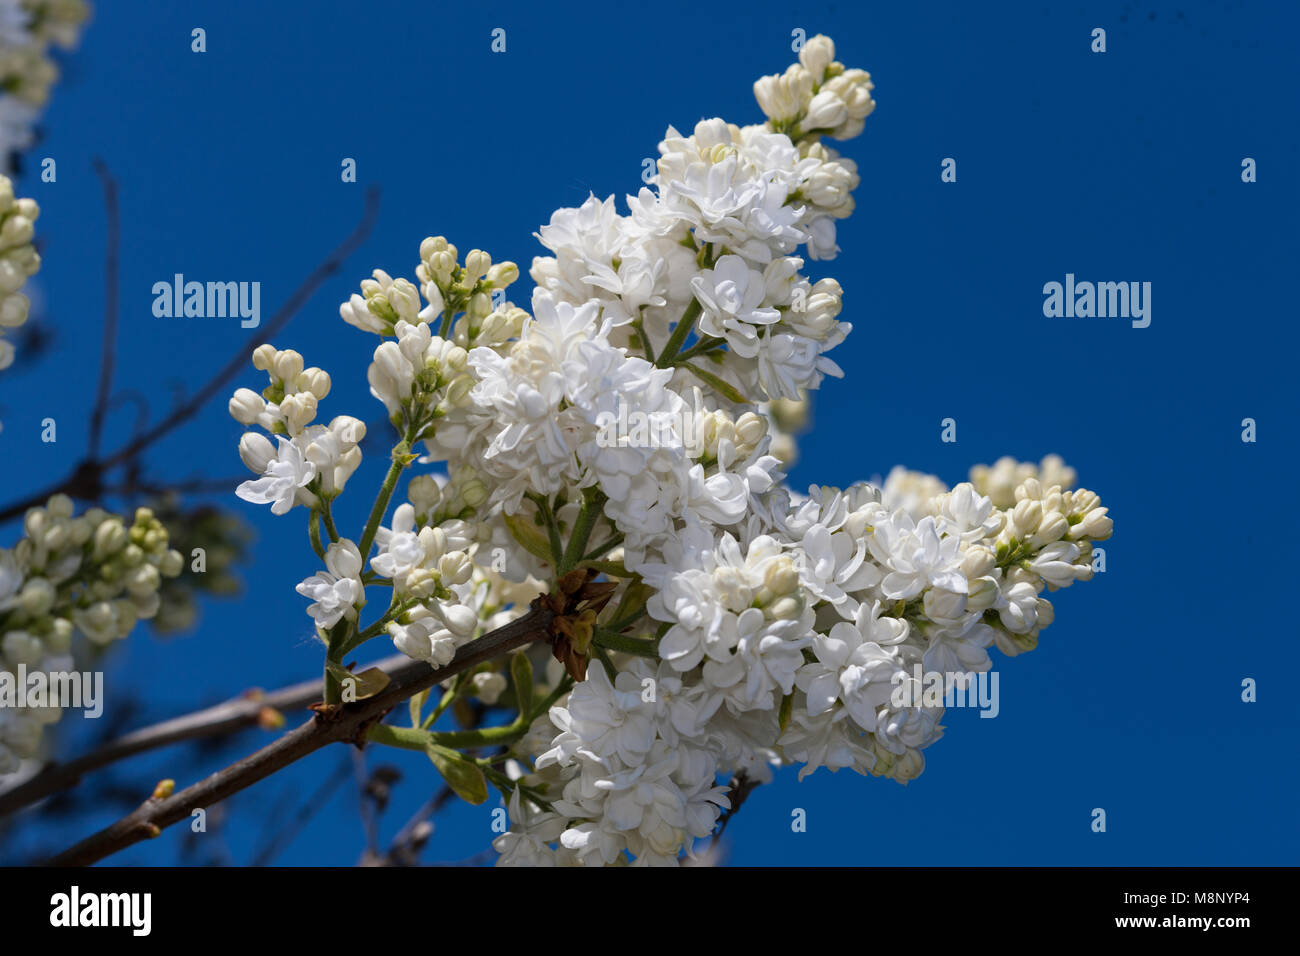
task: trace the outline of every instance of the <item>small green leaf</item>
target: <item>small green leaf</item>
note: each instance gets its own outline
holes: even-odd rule
[[[730,401],[742,404],[753,404],[733,386],[714,374],[698,367],[690,362],[686,362],[681,365],[687,369]]]
[[[518,706],[521,717],[531,714],[531,710],[533,702],[533,676],[531,664],[525,651],[521,650],[513,656],[511,663],[511,673]]]
[[[649,598],[654,593],[654,589],[643,582],[638,575],[628,584],[618,605],[609,620],[610,623],[623,621],[637,617],[643,610]]]
[[[345,703],[350,703],[375,696],[389,684],[390,679],[386,672],[378,668],[371,668],[358,674],[354,674],[335,662],[328,662],[326,667],[339,683],[342,689],[341,700]]]
[[[504,515],[504,521],[515,540],[531,554],[549,564],[553,562],[554,558],[550,551],[549,541],[540,528],[535,525],[524,515]]]
[[[457,795],[472,805],[479,805],[486,801],[488,794],[486,778],[478,765],[457,751],[435,744],[429,743],[426,748],[426,752],[434,765],[445,781]]]
[[[793,710],[794,694],[788,694],[783,697],[780,705],[779,714],[779,729],[780,733],[784,733],[791,719]]]
[[[422,726],[422,713],[430,692],[426,690],[412,696],[408,702],[411,724],[412,728],[418,728]]]
[[[585,568],[592,568],[603,574],[614,577],[629,578],[633,576],[621,561],[605,560],[590,560],[580,562],[576,567]]]

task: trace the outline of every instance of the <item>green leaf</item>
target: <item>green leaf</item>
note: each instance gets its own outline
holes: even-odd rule
[[[477,764],[455,750],[431,743],[426,746],[426,752],[434,765],[445,781],[457,795],[472,805],[479,805],[486,801],[488,794],[486,778]]]
[[[588,560],[579,562],[577,567],[584,568],[592,568],[603,574],[614,577],[629,578],[633,576],[626,568],[622,561],[602,560]]]
[[[419,728],[422,724],[422,713],[430,692],[426,690],[415,695],[408,700],[408,705],[412,728]]]
[[[511,663],[511,674],[519,710],[522,719],[526,719],[525,715],[531,715],[533,700],[533,676],[531,664],[525,651],[521,650],[513,656]]]
[[[504,515],[504,521],[515,540],[531,554],[549,564],[553,563],[555,559],[550,551],[549,541],[540,528],[524,515]]]
[[[610,623],[619,622],[638,617],[644,609],[648,599],[654,594],[654,589],[643,582],[638,574],[628,585],[618,605],[609,619]]]
[[[339,664],[331,661],[327,663],[326,667],[339,683],[342,689],[341,699],[343,703],[350,703],[375,696],[389,684],[390,679],[387,673],[378,668],[372,668],[355,675]]]
[[[790,694],[783,697],[780,705],[779,714],[779,732],[784,733],[791,719],[793,710],[794,695]]]
[[[714,374],[698,367],[690,362],[686,362],[681,365],[687,369],[730,401],[742,404],[753,404],[733,386]]]

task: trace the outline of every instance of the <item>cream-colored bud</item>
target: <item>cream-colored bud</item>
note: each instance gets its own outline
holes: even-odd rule
[[[1053,511],[1045,513],[1037,529],[1029,540],[1035,548],[1042,548],[1061,539],[1069,530],[1069,523],[1065,515],[1058,511]]]
[[[290,383],[295,382],[304,369],[304,361],[302,355],[295,350],[290,349],[278,352],[272,362],[272,371],[277,379],[283,382]]]
[[[472,635],[477,626],[477,613],[472,609],[462,605],[438,604],[435,610],[436,616],[440,618],[452,633],[461,638],[466,638]]]
[[[443,237],[439,236],[437,237],[428,237],[421,242],[420,249],[420,257],[422,261],[429,261],[434,254],[447,248],[447,240]]]
[[[472,249],[466,256],[464,269],[465,273],[464,279],[466,286],[471,286],[480,278],[486,275],[492,264],[491,257],[484,251],[477,249]]]
[[[75,508],[73,501],[68,495],[59,493],[50,497],[47,503],[47,511],[52,517],[66,519],[72,518]]]
[[[799,585],[799,573],[792,559],[786,555],[782,555],[771,562],[766,570],[764,577],[764,586],[775,595],[782,597],[796,591]]]
[[[981,578],[991,573],[996,564],[996,557],[992,550],[981,545],[976,545],[966,550],[963,556],[960,571],[969,581],[977,578]]]
[[[424,549],[428,561],[435,561],[442,557],[447,550],[446,534],[441,528],[425,527],[420,530],[418,537]]]
[[[158,566],[161,573],[166,577],[177,577],[182,572],[184,565],[184,561],[183,557],[179,551],[173,549],[166,551]]]
[[[338,437],[339,441],[345,445],[357,445],[363,440],[366,434],[366,427],[364,422],[351,416],[341,415],[332,419],[329,425],[330,430]]]
[[[735,422],[737,444],[747,449],[755,448],[766,434],[767,430],[766,421],[758,414],[751,412],[746,412]]]
[[[1042,517],[1042,505],[1037,499],[1026,498],[1019,501],[1012,512],[1011,519],[1017,534],[1024,536],[1031,535],[1037,528]]]
[[[317,409],[317,400],[315,395],[310,392],[301,392],[286,397],[280,404],[280,411],[291,435],[295,435],[310,423],[315,417]]]
[[[30,579],[24,584],[19,596],[19,605],[25,614],[33,618],[39,618],[48,612],[53,606],[57,593],[55,587],[48,579],[41,577],[35,577]]]
[[[295,384],[297,391],[311,392],[319,401],[327,397],[331,388],[331,379],[328,373],[318,367],[312,367],[304,370],[297,378]]]
[[[444,555],[439,559],[438,570],[444,586],[452,586],[462,584],[471,578],[473,571],[473,565],[468,555],[462,551],[455,551]]]
[[[1081,523],[1075,527],[1076,532],[1082,532],[1082,535],[1092,540],[1102,541],[1108,539],[1113,531],[1113,521],[1107,514],[1108,508],[1099,508],[1088,512]]]
[[[502,289],[514,283],[519,278],[519,268],[514,262],[506,261],[494,265],[487,271],[486,278],[493,288]]]
[[[124,578],[124,583],[127,590],[131,595],[142,597],[158,589],[160,578],[158,570],[154,565],[146,563],[131,570]]]
[[[266,343],[257,347],[252,355],[252,362],[255,368],[262,371],[270,371],[278,351],[271,344]]]
[[[115,554],[125,547],[128,541],[128,534],[120,519],[111,519],[99,525],[94,535],[94,544],[92,554],[95,560],[100,561]]]
[[[270,462],[276,458],[276,449],[268,439],[259,433],[253,432],[247,432],[241,437],[238,448],[241,460],[255,475],[263,475]]]
[[[768,618],[775,620],[793,620],[799,617],[803,610],[803,602],[796,597],[782,597],[765,608]]]
[[[0,303],[0,328],[15,328],[25,323],[30,311],[30,300],[23,293],[15,292],[4,296]]]
[[[428,474],[417,476],[411,479],[407,489],[408,499],[417,513],[427,515],[436,505],[440,498],[440,491],[436,481]]]
[[[74,630],[72,623],[65,618],[54,618],[51,623],[50,629],[44,636],[44,643],[49,651],[56,654],[65,653],[70,649]]]
[[[815,95],[809,103],[806,114],[800,123],[800,129],[805,132],[834,129],[844,122],[848,117],[847,105],[834,93],[823,89]]]
[[[3,653],[4,658],[16,665],[18,664],[33,665],[38,664],[44,655],[44,647],[42,642],[36,637],[25,631],[14,630],[7,633],[0,644],[0,649]]]
[[[260,395],[248,388],[239,388],[229,401],[228,410],[232,417],[241,424],[250,425],[256,423],[259,417],[266,410],[266,402]]]

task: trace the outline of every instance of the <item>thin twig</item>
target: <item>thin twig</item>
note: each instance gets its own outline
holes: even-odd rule
[[[277,855],[289,846],[302,830],[327,804],[330,797],[352,773],[349,763],[345,761],[336,768],[335,772],[325,779],[308,799],[300,805],[293,817],[288,823],[276,828],[274,837],[255,856],[249,865],[255,867],[264,867],[269,865]]]
[[[83,462],[63,479],[38,492],[0,508],[0,523],[22,514],[29,508],[41,505],[54,494],[66,493],[75,497],[99,497],[102,475],[108,469],[133,460],[151,445],[196,414],[202,406],[242,369],[259,343],[277,334],[294,316],[329,277],[338,272],[344,262],[369,235],[378,214],[379,192],[377,186],[367,189],[363,216],[353,233],[310,273],[273,317],[258,337],[250,340],[217,374],[160,422],[132,439],[118,451],[102,458],[94,456]]]
[[[315,678],[268,693],[252,692],[224,703],[136,730],[67,763],[51,763],[21,784],[0,792],[0,818],[53,794],[71,788],[85,775],[126,758],[188,740],[223,736],[257,725],[267,710],[282,712],[302,710],[322,699],[322,680]],[[386,671],[393,680],[402,679],[406,672],[418,670],[423,665],[403,655],[393,655],[373,665]]]
[[[536,640],[549,639],[554,615],[538,598],[527,614],[461,647],[449,665],[435,670],[423,663],[413,672],[393,680],[376,695],[353,703],[323,707],[312,719],[251,755],[189,787],[166,797],[150,797],[134,812],[51,859],[47,865],[72,866],[90,865],[145,839],[158,836],[164,828],[189,817],[195,809],[205,809],[250,786],[333,742],[364,743],[366,729],[408,698],[478,664]]]
[[[95,403],[91,416],[88,455],[91,460],[98,458],[104,420],[108,407],[115,363],[117,330],[119,322],[119,266],[120,220],[117,185],[103,160],[97,157],[93,161],[93,167],[100,179],[103,188],[107,219],[105,265],[105,319],[102,343],[100,373]]]

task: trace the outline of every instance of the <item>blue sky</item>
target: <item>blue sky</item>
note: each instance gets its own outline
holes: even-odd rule
[[[252,334],[235,320],[154,318],[151,285],[178,272],[199,280],[261,281],[264,318],[356,223],[366,184],[383,187],[382,213],[372,237],[275,341],[332,372],[328,413],[379,417],[364,381],[372,340],[338,320],[337,306],[374,267],[413,273],[419,240],[434,233],[526,266],[541,249],[531,234],[556,207],[634,190],[668,123],[686,129],[705,116],[757,122],[751,82],[790,63],[792,29],[831,34],[843,62],[872,71],[878,108],[845,152],[861,164],[857,214],[840,227],[841,257],[821,271],[840,280],[854,333],[834,354],[847,376],[821,390],[792,484],[846,484],[902,464],[959,482],[971,464],[1060,453],[1103,498],[1117,524],[1104,575],[1056,595],[1057,617],[1034,653],[998,663],[1002,711],[995,721],[952,710],[922,776],[907,787],[841,772],[761,787],[727,831],[734,864],[1295,864],[1296,709],[1284,703],[1298,659],[1290,605],[1297,521],[1286,483],[1295,466],[1294,285],[1298,83],[1293,5],[1260,3],[799,4],[625,6],[602,4],[456,6],[230,0],[224,3],[101,4],[54,95],[19,189],[41,202],[42,290],[51,350],[0,377],[0,450],[18,465],[0,473],[4,501],[65,474],[84,450],[103,312],[103,202],[89,157],[102,156],[120,182],[123,217],[120,387],[142,389],[160,416],[173,392],[201,384]],[[276,518],[229,495],[220,499],[258,531],[241,601],[208,602],[196,632],[162,642],[141,629],[112,654],[107,693],[142,697],[144,721],[215,703],[251,685],[276,686],[316,674],[321,656],[293,585],[316,569],[299,517]],[[148,458],[155,479],[239,476],[238,426],[217,400]],[[273,809],[303,800],[349,756],[328,750],[231,801],[223,836],[236,863],[252,858]],[[1042,286],[1070,273],[1081,279],[1152,282],[1152,324],[1044,317]],[[345,786],[276,862],[349,865],[363,846],[353,787]],[[189,782],[270,738],[252,731],[231,749],[196,762],[173,750],[126,765],[142,796],[163,775]],[[429,859],[460,860],[488,845],[490,804],[441,815]],[[29,817],[2,856],[77,838],[115,818],[114,806],[89,809],[67,831]],[[388,830],[436,784],[423,758],[382,755],[405,770]],[[172,832],[120,855],[123,863],[171,863],[183,835]],[[339,520],[358,528],[370,501],[345,496]],[[352,487],[378,484],[382,453],[363,466]],[[110,420],[108,445],[126,440],[131,413]],[[39,420],[57,418],[58,443],[40,443]],[[57,183],[35,176],[45,155],[58,161]],[[340,182],[342,158],[356,158],[359,183]],[[957,419],[958,442],[940,442],[940,420]],[[207,30],[207,53],[190,52],[191,28]],[[1259,681],[1258,703],[1240,701],[1245,677]],[[957,183],[939,181],[944,157],[957,160]],[[807,810],[807,833],[790,832],[792,809]],[[1241,182],[1242,158],[1257,160],[1258,182]],[[1240,441],[1244,417],[1257,420],[1258,442]],[[1107,52],[1090,52],[1093,28],[1107,30]],[[495,27],[508,31],[504,55],[488,48]],[[1107,810],[1107,833],[1091,832],[1094,807]],[[69,719],[66,745],[86,730]]]

